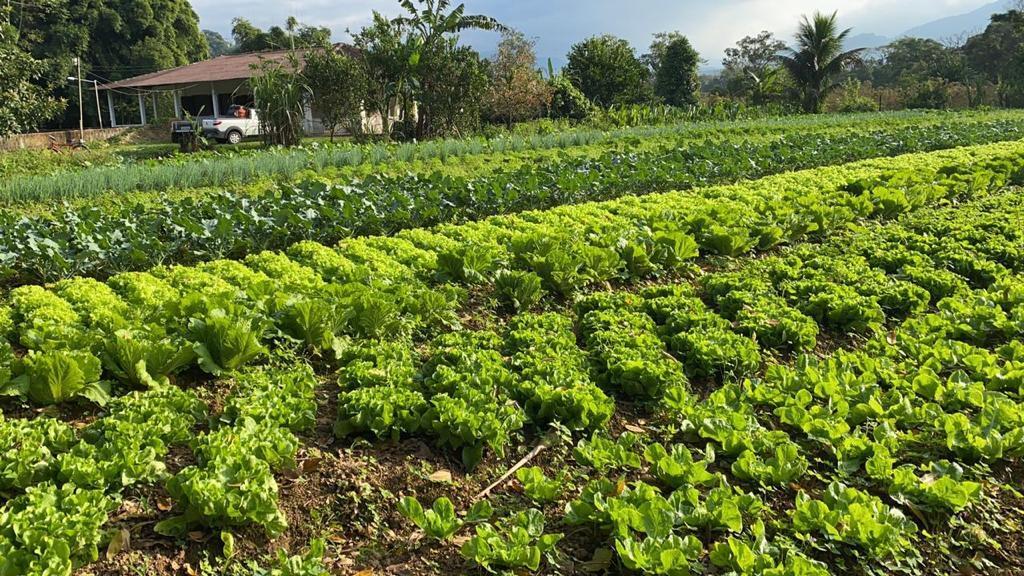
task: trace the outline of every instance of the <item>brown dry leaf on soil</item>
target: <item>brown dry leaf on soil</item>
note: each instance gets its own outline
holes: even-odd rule
[[[450,471],[442,469],[435,472],[431,474],[428,478],[430,481],[440,483],[452,483],[452,475]]]

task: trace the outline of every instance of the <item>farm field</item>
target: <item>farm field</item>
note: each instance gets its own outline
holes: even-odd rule
[[[423,163],[434,169],[457,159],[550,150],[586,151],[585,147],[627,141],[631,147],[656,146],[666,137],[695,142],[711,138],[761,138],[809,131],[828,132],[870,125],[877,129],[980,121],[1019,120],[1019,112],[1012,110],[986,111],[908,111],[888,113],[836,114],[807,117],[777,117],[732,121],[677,121],[659,125],[630,126],[607,130],[584,127],[556,129],[549,133],[467,138],[388,144],[356,144],[345,141],[312,141],[299,150],[257,148],[251,143],[235,146],[221,146],[196,153],[178,154],[175,146],[166,144],[111,145],[72,154],[39,154],[33,151],[10,152],[0,156],[0,175],[6,177],[0,185],[0,202],[8,203],[92,195],[109,190],[122,194],[140,190],[158,190],[243,183],[270,177],[286,180],[307,171],[342,170],[387,164]]]
[[[380,160],[344,161],[364,169],[402,155],[397,165],[353,178],[337,161],[291,170],[261,193],[186,194],[162,199],[131,183],[132,202],[112,201],[110,187],[39,195],[8,204],[0,245],[4,290],[0,307],[0,574],[264,574],[728,574],[759,575],[1024,573],[1024,486],[1024,114],[1000,112],[959,115],[901,114],[712,124],[696,129],[656,128],[588,136],[570,147],[551,140],[497,151],[493,142],[451,154],[382,149]],[[33,204],[74,197],[100,200],[31,212]]]
[[[101,184],[87,189],[95,201],[72,205],[41,201],[0,210],[0,283],[9,286],[85,275],[102,279],[120,271],[141,270],[160,264],[189,264],[220,258],[239,258],[265,249],[282,249],[305,239],[331,244],[352,236],[395,233],[400,230],[575,203],[682,189],[864,159],[1018,139],[1024,129],[1024,116],[1018,112],[970,113],[961,118],[947,114],[867,115],[861,124],[849,124],[827,116],[818,120],[765,121],[765,134],[752,138],[747,121],[739,127],[719,124],[695,139],[692,128],[657,127],[632,130],[633,136],[552,151],[541,149],[517,153],[469,155],[438,164],[361,165],[374,171],[360,175],[327,171],[295,181],[256,187],[257,192],[212,190],[167,196],[135,191],[124,200]],[[194,176],[202,172],[190,164],[173,167]],[[644,139],[635,135],[651,131],[665,133]],[[957,120],[938,124],[935,119],[951,116]]]

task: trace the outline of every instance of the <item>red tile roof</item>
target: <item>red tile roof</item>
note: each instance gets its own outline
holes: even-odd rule
[[[150,88],[187,85],[227,80],[244,80],[252,77],[255,73],[251,65],[266,61],[286,62],[289,53],[288,49],[253,53],[225,55],[191,64],[138,76],[102,85],[99,89]],[[338,44],[334,47],[350,54],[355,50],[348,45]]]

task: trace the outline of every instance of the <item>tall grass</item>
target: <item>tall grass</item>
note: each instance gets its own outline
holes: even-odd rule
[[[80,199],[105,194],[221,186],[233,183],[246,183],[265,178],[289,179],[301,171],[435,159],[441,160],[488,153],[498,154],[550,149],[560,149],[634,139],[653,139],[663,137],[691,137],[695,139],[732,135],[754,135],[857,126],[880,128],[903,124],[1024,118],[1024,111],[954,113],[909,112],[806,116],[737,121],[684,122],[603,130],[584,128],[528,136],[506,135],[490,139],[480,138],[450,139],[394,144],[316,144],[300,148],[245,150],[227,155],[200,155],[197,159],[179,158],[169,162],[128,163],[95,167],[46,175],[14,176],[0,181],[0,205]]]

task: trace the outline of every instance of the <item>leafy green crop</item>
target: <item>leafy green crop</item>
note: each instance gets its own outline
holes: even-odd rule
[[[405,496],[398,502],[398,510],[405,517],[411,521],[429,537],[439,540],[450,540],[464,525],[482,522],[490,518],[493,513],[491,506],[486,500],[477,501],[467,513],[465,520],[459,518],[456,514],[453,503],[447,498],[441,497],[435,500],[430,509],[424,509],[417,499],[411,496]]]
[[[464,557],[488,570],[493,567],[516,569],[538,570],[543,556],[553,550],[555,546],[562,538],[563,534],[545,534],[544,516],[539,510],[529,509],[502,521],[497,526],[487,523],[482,524],[476,527],[474,536],[462,545],[461,552]]]

